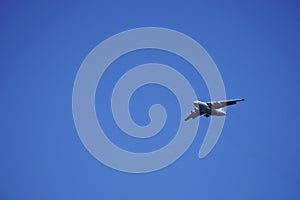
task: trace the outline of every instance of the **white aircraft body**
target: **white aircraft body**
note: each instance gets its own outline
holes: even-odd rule
[[[238,103],[236,102],[244,101],[244,99],[237,99],[233,100],[218,101],[210,102],[202,102],[198,100],[194,101],[193,103],[195,107],[191,112],[191,114],[184,120],[186,121],[192,118],[193,119],[199,116],[204,115],[205,117],[214,116],[222,116],[226,115],[225,109],[223,109],[227,106],[232,105]]]

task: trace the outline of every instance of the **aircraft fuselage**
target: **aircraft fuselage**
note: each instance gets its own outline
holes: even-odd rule
[[[207,103],[199,101],[194,101],[194,106],[196,106],[199,110],[201,116],[202,114],[206,117],[208,117],[212,115],[213,116],[222,116],[226,115],[226,111],[225,113],[224,109],[215,109],[214,107],[210,107]]]

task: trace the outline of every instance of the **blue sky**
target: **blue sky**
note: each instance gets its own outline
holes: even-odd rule
[[[1,1],[0,6],[0,65],[1,117],[0,174],[0,199],[217,199],[300,199],[300,171],[299,142],[300,138],[298,129],[299,111],[298,105],[300,84],[298,82],[299,66],[300,26],[299,4],[295,1],[259,1],[243,2],[237,1],[192,1],[188,2],[172,1],[151,1],[147,2],[135,1],[81,1],[71,2]],[[214,149],[205,159],[199,160],[197,155],[210,119],[202,119],[198,133],[192,145],[178,161],[165,169],[146,174],[129,174],[116,171],[105,166],[91,156],[80,141],[72,117],[72,90],[75,77],[81,63],[87,55],[97,44],[111,36],[125,30],[147,26],[153,26],[169,28],[182,32],[193,38],[205,48],[217,65],[223,77],[228,98],[245,98],[246,101],[228,109],[228,114],[221,137]],[[146,105],[161,102],[172,115],[163,131],[170,134],[178,125],[178,102],[166,89],[155,86],[149,86],[135,93],[132,103],[132,115],[138,124],[147,124]],[[162,52],[142,51],[117,61],[129,67],[131,63],[159,62],[179,68],[188,76],[197,92],[197,96],[203,100],[209,100],[208,91],[202,79],[183,66],[188,65],[178,58]],[[112,135],[111,139],[120,146],[135,151],[153,150],[168,142],[172,136],[160,133],[161,137],[142,144],[124,137]],[[100,87],[96,95],[97,109],[102,110]],[[109,122],[105,125],[107,130],[115,128],[113,122]],[[113,80],[108,79],[106,85],[111,84]],[[98,111],[98,118],[102,118]]]

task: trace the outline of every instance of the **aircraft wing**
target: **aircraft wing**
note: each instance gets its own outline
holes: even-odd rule
[[[199,110],[197,109],[193,109],[195,110],[192,110],[190,115],[186,118],[185,117],[185,121],[186,121],[192,118],[193,119],[199,116],[200,114]]]
[[[236,102],[244,101],[244,99],[234,99],[236,100],[231,100],[219,101],[211,102],[207,102],[207,104],[209,107],[213,107],[213,108],[217,109],[231,105],[238,103]]]

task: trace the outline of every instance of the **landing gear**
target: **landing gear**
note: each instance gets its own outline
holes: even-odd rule
[[[204,115],[206,118],[210,116],[209,114],[204,114]]]

